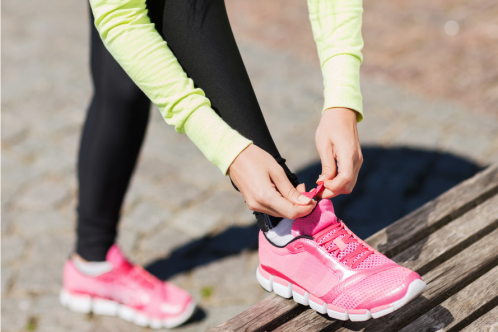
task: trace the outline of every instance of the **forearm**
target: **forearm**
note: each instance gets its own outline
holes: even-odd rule
[[[361,35],[362,15],[363,11],[362,0],[308,0],[309,13],[314,37],[316,43],[324,80],[324,104],[323,111],[333,107],[341,107],[353,109],[358,113],[358,121],[362,121],[363,115],[362,98],[360,90],[359,70],[363,57],[361,51],[363,47],[363,40]]]
[[[187,134],[212,163],[219,167],[225,175],[230,164],[235,158],[250,142],[228,126],[214,111],[201,89],[195,87],[193,81],[189,79],[176,58],[150,21],[145,5],[145,0],[90,0],[95,19],[95,25],[102,39],[108,50],[133,80],[158,107],[166,122],[174,127],[178,132]]]

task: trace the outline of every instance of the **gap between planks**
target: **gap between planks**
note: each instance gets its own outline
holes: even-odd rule
[[[463,332],[498,332],[498,306],[497,306],[479,318],[460,331]]]
[[[256,305],[248,309],[242,313],[222,324],[209,330],[209,332],[229,332],[233,331],[242,332],[256,332],[271,331],[288,320],[303,312],[306,308],[297,304],[297,303],[281,297],[275,294],[271,294],[271,295]]]
[[[498,162],[469,179],[465,181],[408,215],[370,237],[366,242],[381,252],[391,257],[416,243],[436,230],[490,198],[498,192]],[[271,331],[270,327],[278,327],[272,321],[268,321],[266,314],[269,307],[276,309],[275,319],[282,323],[291,319],[306,309],[291,301],[283,299],[274,294],[216,328],[209,331]]]
[[[393,258],[395,262],[416,271],[422,275],[426,273],[471,245],[494,230],[498,227],[498,195],[497,195],[458,218],[429,236]],[[332,325],[339,327],[343,323],[335,322],[328,317],[317,314],[312,308],[308,310],[275,330],[275,332],[306,331],[317,331],[326,327],[334,329]],[[311,327],[306,330],[306,326]]]
[[[342,332],[347,331],[361,331],[376,332],[397,331],[402,328],[461,290],[474,281],[498,265],[498,229],[497,229],[445,262],[423,276],[424,281],[428,284],[426,291],[418,298],[414,300],[409,304],[395,312],[382,318],[361,323],[354,323],[350,322],[338,330]]]
[[[365,241],[370,245],[387,256],[391,258],[428,235],[498,193],[498,163],[489,167],[467,180],[449,190],[433,200],[427,203],[418,209],[371,236]]]
[[[401,330],[400,332],[414,332],[425,331],[454,332],[459,331],[466,326],[494,308],[498,303],[498,267],[496,267],[442,303]],[[498,324],[498,315],[496,318]]]

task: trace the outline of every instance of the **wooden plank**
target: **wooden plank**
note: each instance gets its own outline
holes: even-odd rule
[[[393,258],[397,263],[416,271],[422,275],[428,272],[435,267],[460,252],[498,227],[498,195],[497,195],[463,215],[424,239]],[[316,313],[313,309],[308,309],[276,330],[280,332],[287,331],[317,331],[327,326],[331,330],[334,321]],[[336,327],[341,326],[337,322]]]
[[[344,323],[335,320],[325,315],[322,315],[311,309],[309,309],[272,331],[275,332],[311,332],[322,331],[323,329],[332,330],[341,326]]]
[[[392,257],[426,237],[431,233],[498,193],[498,164],[494,164],[470,179],[465,181],[417,210],[367,239],[368,243],[380,251]],[[284,300],[271,295],[268,299],[256,305],[212,331],[262,331],[272,326],[276,327],[283,322],[292,318],[304,310],[292,301]],[[267,316],[268,307],[272,309],[275,313],[274,317]],[[281,322],[276,325],[270,319]]]
[[[422,275],[426,273],[486,235],[498,228],[498,194],[428,236],[396,256],[392,259],[397,263],[413,270]]]
[[[444,193],[437,198],[427,203],[418,209],[373,235],[366,240],[367,243],[389,257],[393,257],[399,253],[446,224],[456,218],[498,193],[498,164],[494,164],[481,172]]]
[[[481,317],[460,331],[463,332],[498,332],[498,306],[497,306]]]
[[[406,306],[387,316],[361,323],[350,322],[338,330],[342,332],[347,331],[363,331],[374,332],[397,331],[407,325],[468,285],[498,265],[498,229],[491,233],[458,254],[437,267],[423,276],[424,281],[429,285],[421,297],[416,299]]]
[[[275,294],[272,294],[264,300],[253,306],[237,316],[220,325],[209,330],[209,332],[250,332],[256,332],[271,331],[302,312],[307,308],[305,307],[296,303],[296,302],[285,299]]]
[[[498,305],[498,267],[495,268],[471,284],[407,326],[400,331],[403,332],[438,331],[445,332],[459,331],[464,327]],[[498,323],[498,315],[495,318]]]

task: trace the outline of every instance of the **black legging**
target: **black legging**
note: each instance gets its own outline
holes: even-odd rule
[[[76,252],[87,261],[104,261],[108,250],[115,240],[122,202],[135,166],[148,121],[150,102],[143,92],[137,87],[105,48],[94,26],[92,16],[91,41],[91,70],[94,88],[94,93],[82,134],[78,167],[79,193],[77,240]],[[150,17],[188,75],[196,85],[204,90],[214,109],[226,123],[273,156],[284,169],[292,183],[297,186],[297,177],[288,169],[278,151],[269,132],[238,49],[231,29],[223,0],[149,0],[147,4]],[[257,212],[258,225],[265,230],[268,217]],[[272,223],[276,224],[280,219],[271,217]]]

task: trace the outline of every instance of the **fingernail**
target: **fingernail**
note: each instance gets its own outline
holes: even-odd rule
[[[311,200],[311,199],[303,195],[299,196],[298,200],[302,203],[308,205]]]
[[[319,176],[317,180],[317,182],[322,182],[325,178],[327,176],[323,174]]]

